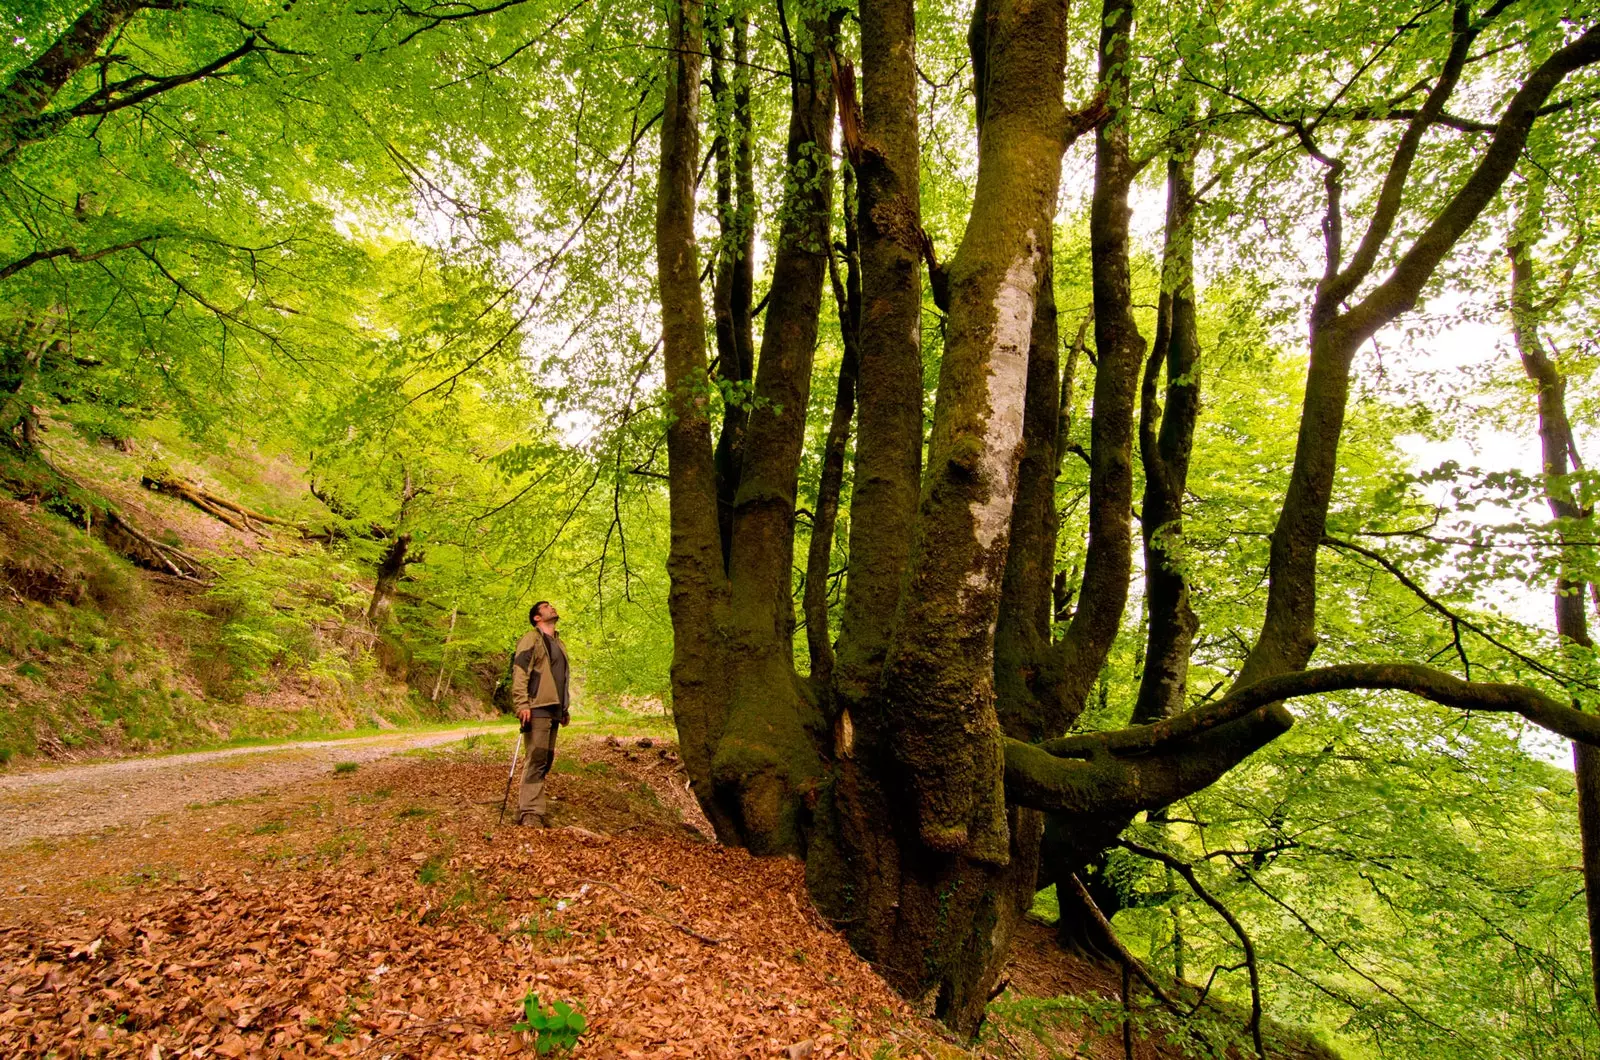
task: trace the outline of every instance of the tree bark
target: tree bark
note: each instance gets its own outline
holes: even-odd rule
[[[1088,542],[1077,607],[1063,637],[1045,657],[1045,672],[1035,684],[1040,693],[1031,740],[1061,734],[1083,710],[1114,643],[1123,616],[1132,568],[1132,469],[1133,413],[1146,346],[1133,317],[1128,226],[1131,213],[1128,200],[1134,174],[1129,138],[1133,8],[1132,0],[1103,0],[1099,49],[1101,85],[1111,116],[1098,130],[1090,229],[1094,333],[1097,353],[1091,429]],[[1042,876],[1063,894],[1074,876],[1095,877],[1084,870],[1127,823],[1119,818],[1087,822],[1057,815],[1049,819]],[[1060,902],[1056,937],[1063,947],[1093,958],[1101,955],[1097,927],[1078,903]]]
[[[24,348],[14,348],[6,351],[14,356],[6,358],[12,363],[4,364],[6,389],[0,393],[0,439],[25,453],[33,450],[33,438],[29,437],[29,422],[33,415],[32,391],[39,374],[45,351],[44,344],[34,343]],[[24,329],[18,345],[29,340],[28,329]]]
[[[812,22],[792,52],[791,111],[786,158],[788,176],[774,256],[772,287],[784,293],[767,307],[733,520],[728,668],[730,691],[728,719],[712,762],[713,795],[726,819],[736,822],[741,844],[758,853],[803,853],[805,848],[803,792],[814,790],[820,779],[819,743],[826,738],[826,725],[794,672],[792,582],[796,494],[828,253],[832,184],[828,147],[833,127],[832,46],[839,19]]]
[[[1041,818],[1028,810],[1007,811],[1001,786],[1000,729],[995,707],[993,640],[1022,447],[1028,352],[1059,175],[1064,133],[1062,64],[1065,52],[1065,5],[1021,0],[988,5],[977,40],[987,76],[977,190],[964,241],[950,265],[950,311],[927,472],[882,682],[834,786],[843,855],[835,861],[813,856],[807,866],[828,911],[903,994],[931,999],[935,1013],[958,1030],[975,1031],[1016,923],[1032,901]],[[866,269],[869,219],[880,231],[887,214],[869,218],[864,191],[862,218],[864,285],[861,442],[867,446],[868,364],[875,355],[866,338],[874,311],[873,273]],[[853,536],[851,594],[858,593],[857,566],[877,561]],[[891,529],[904,537],[905,521]]]
[[[1130,2],[1105,0],[1101,68],[1114,125],[1100,133],[1093,220],[1097,365],[1092,439],[1090,567],[1065,641],[1050,648],[1053,485],[1066,419],[1048,277],[1051,227],[1064,143],[1090,119],[1062,106],[1066,6],[1044,0],[980,0],[970,33],[979,110],[979,168],[972,213],[939,295],[948,316],[926,471],[922,472],[921,266],[913,7],[907,0],[865,0],[861,12],[864,112],[856,113],[852,69],[830,57],[831,24],[795,35],[779,8],[793,91],[786,195],[726,567],[718,523],[703,315],[694,234],[701,7],[689,0],[672,6],[656,227],[669,410],[674,705],[687,768],[721,838],[760,852],[803,853],[812,898],[892,984],[960,1031],[976,1030],[1013,932],[1037,885],[1043,813],[1055,815],[1060,865],[1087,865],[1134,818],[1208,786],[1291,725],[1286,699],[1352,688],[1394,688],[1462,709],[1514,712],[1578,740],[1600,741],[1600,720],[1525,687],[1471,683],[1410,663],[1306,669],[1315,608],[1290,592],[1316,586],[1297,541],[1309,527],[1320,544],[1349,367],[1356,346],[1405,307],[1503,180],[1557,74],[1588,62],[1588,33],[1541,66],[1513,99],[1476,169],[1381,285],[1359,292],[1389,235],[1417,143],[1441,109],[1477,24],[1457,14],[1451,54],[1380,188],[1383,203],[1349,268],[1330,237],[1330,268],[1319,291],[1306,417],[1270,570],[1272,587],[1254,674],[1215,702],[1182,713],[1182,594],[1153,606],[1176,635],[1149,656],[1171,662],[1145,696],[1150,724],[1057,739],[1093,689],[1124,613],[1132,560],[1132,444],[1145,349],[1132,315],[1128,239]],[[844,149],[856,173],[861,282],[858,339],[858,436],[846,601],[831,694],[794,676],[790,590],[795,490],[827,248],[829,68],[841,103]],[[1151,554],[1171,555],[1162,535],[1177,532],[1195,403],[1193,295],[1185,274],[1187,173],[1179,161],[1158,349],[1152,363],[1141,453],[1160,478],[1146,502]],[[826,669],[826,598],[806,601],[815,671]],[[808,588],[825,589],[826,568],[811,557]],[[842,387],[827,451],[842,437]],[[1155,397],[1162,370],[1168,387],[1158,429]],[[1338,173],[1328,186],[1337,223]],[[833,520],[819,512],[816,540]]]
[[[972,218],[950,268],[951,308],[924,488],[912,548],[907,587],[884,676],[886,698],[896,714],[896,755],[911,775],[921,840],[933,850],[1001,863],[1009,858],[998,765],[999,729],[993,694],[993,641],[1022,445],[1028,350],[1059,175],[1063,124],[1064,13],[1051,4],[1020,2],[991,6],[986,36],[988,82]]]
[[[1129,196],[1134,170],[1129,152],[1130,94],[1134,5],[1130,0],[1104,0],[1101,23],[1100,56],[1101,83],[1112,117],[1099,128],[1090,227],[1095,340],[1097,352],[1091,432],[1089,534],[1078,607],[1052,661],[1060,731],[1080,713],[1114,643],[1124,613],[1132,569],[1132,451],[1135,406],[1146,345],[1133,317],[1128,241]]]
[[[1001,726],[1009,736],[1030,740],[1042,739],[1063,730],[1044,666],[1050,652],[1053,581],[1058,524],[1055,500],[1057,469],[1057,429],[1061,425],[1058,321],[1053,289],[1053,201],[1050,210],[1052,223],[1043,236],[1044,263],[1030,338],[1023,428],[1024,452],[1018,468],[1016,494],[1011,516],[1011,530],[994,641],[994,676]]]
[[[847,581],[835,684],[841,708],[854,714],[859,736],[870,743],[881,726],[874,694],[888,646],[909,555],[910,535],[918,504],[923,446],[923,371],[921,350],[922,244],[914,3],[909,0],[862,0],[861,9],[862,96],[859,116],[849,101],[840,101],[846,119],[845,149],[855,170],[862,293],[859,336],[857,444],[851,496],[851,563]],[[858,137],[848,135],[852,124],[861,131]]]
[[[830,632],[828,592],[837,517],[841,495],[845,459],[856,400],[855,386],[859,353],[859,331],[861,292],[857,226],[850,207],[854,199],[853,171],[847,162],[842,170],[844,188],[846,239],[844,248],[845,274],[840,276],[836,257],[830,256],[829,269],[839,320],[843,349],[832,415],[824,444],[808,552],[803,607],[806,621],[811,687],[815,695],[831,700],[834,654]],[[833,716],[831,701],[824,704],[825,713]]]
[[[712,68],[711,85],[717,128],[715,136],[716,196],[720,234],[713,297],[717,355],[717,378],[724,392],[724,414],[714,453],[718,492],[718,517],[725,568],[731,557],[734,504],[740,482],[745,435],[750,413],[748,389],[754,377],[753,302],[755,228],[755,202],[749,75],[747,63],[748,13],[740,12],[709,34]],[[732,40],[731,78],[723,73],[722,44],[724,30]]]

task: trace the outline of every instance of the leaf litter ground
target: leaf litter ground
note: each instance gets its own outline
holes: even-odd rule
[[[1115,998],[1117,972],[1068,957],[1034,924],[1024,930],[982,1047],[958,1050],[926,1019],[918,1018],[810,907],[800,863],[715,846],[670,742],[592,737],[568,740],[552,773],[551,830],[496,827],[506,777],[505,741],[474,738],[449,748],[424,750],[271,791],[206,803],[95,836],[39,839],[0,856],[0,1055],[174,1057],[361,1056],[499,1056],[527,1052],[533,1043],[513,1031],[525,994],[581,1005],[590,1024],[573,1055],[601,1057],[1122,1057],[1121,1035],[1081,1007],[1035,1013],[1029,997]],[[1190,1056],[1183,1045],[1140,1033],[1135,1060]],[[1327,1056],[1290,1047],[1276,1056]]]
[[[42,841],[11,851],[0,871],[0,1055],[162,1056],[490,1056],[522,1052],[528,1043],[510,1030],[525,994],[582,1005],[590,1022],[578,1055],[680,1057],[918,1055],[920,1030],[903,1003],[810,908],[799,862],[752,857],[708,842],[671,748],[597,741],[565,748],[553,782],[552,829],[539,831],[494,826],[508,764],[483,745],[393,760],[271,794],[197,807],[106,838]]]

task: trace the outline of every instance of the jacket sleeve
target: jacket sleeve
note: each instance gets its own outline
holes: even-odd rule
[[[537,681],[540,673],[539,656],[543,654],[542,638],[535,633],[523,635],[517,644],[513,658],[511,688],[513,711],[518,712],[531,707],[530,688],[530,681]]]

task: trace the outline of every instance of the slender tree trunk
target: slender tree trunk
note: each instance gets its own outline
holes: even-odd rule
[[[716,121],[715,141],[716,193],[720,235],[713,296],[717,357],[717,378],[724,391],[724,415],[714,454],[718,492],[718,517],[725,568],[730,560],[733,535],[733,510],[741,476],[745,433],[749,420],[749,388],[754,376],[753,305],[755,214],[752,135],[747,50],[748,13],[739,12],[725,25],[714,27],[708,36],[712,65],[711,87]],[[723,42],[725,33],[732,38],[731,75],[724,73]]]
[[[457,621],[458,611],[458,606],[453,606],[451,612],[448,628],[441,649],[440,667],[430,699],[432,703],[437,704],[447,673],[447,669],[445,663],[447,654]]]
[[[44,353],[43,345],[35,344],[25,349],[13,349],[13,363],[6,366],[8,389],[0,393],[0,440],[29,453],[33,448],[33,439],[30,435],[30,423],[34,418],[31,396],[32,387],[38,376]],[[21,341],[26,341],[28,329],[24,329]]]
[[[734,822],[721,812],[711,793],[711,764],[727,713],[723,630],[727,622],[728,590],[717,521],[717,492],[708,412],[710,400],[705,343],[705,316],[699,285],[698,250],[695,237],[695,183],[699,153],[699,114],[703,12],[699,0],[677,0],[668,8],[668,53],[657,194],[656,241],[659,296],[662,309],[665,379],[671,416],[667,432],[670,513],[669,608],[675,633],[672,666],[673,714],[685,763],[698,799],[721,839],[735,842],[739,832]]]
[[[843,927],[857,951],[883,969],[899,963],[903,952],[894,946],[901,910],[902,843],[907,837],[896,816],[901,775],[890,746],[890,724],[878,686],[905,574],[919,493],[923,443],[922,253],[914,0],[862,0],[860,7],[862,79],[859,105],[849,65],[839,66],[839,104],[845,151],[855,175],[861,289],[858,325],[857,434],[851,496],[850,557],[830,709],[833,732],[834,781],[817,813],[830,825],[813,838],[807,857],[808,884],[820,907]],[[902,975],[896,985],[909,996],[927,991],[915,972]],[[921,969],[920,957],[904,967]]]
[[[860,290],[858,230],[851,209],[854,198],[853,169],[847,164],[843,167],[846,237],[844,249],[845,275],[840,277],[836,258],[830,255],[829,270],[838,311],[843,349],[834,405],[824,446],[808,551],[803,610],[806,617],[811,686],[817,696],[831,697],[834,656],[830,633],[828,593],[834,538],[847,448],[856,399],[855,386],[859,353]]]
[[[1129,153],[1130,94],[1134,8],[1132,0],[1104,0],[1101,24],[1100,70],[1111,118],[1098,129],[1094,188],[1090,222],[1096,363],[1091,434],[1089,534],[1079,605],[1052,662],[1060,730],[1080,713],[1114,643],[1124,613],[1132,569],[1132,449],[1135,406],[1146,344],[1134,320],[1128,245],[1129,195],[1134,172]]]
[[[1537,389],[1538,424],[1547,504],[1553,516],[1562,522],[1593,525],[1593,511],[1579,503],[1565,477],[1580,467],[1565,403],[1566,379],[1545,348],[1539,332],[1538,283],[1531,248],[1539,228],[1539,215],[1543,204],[1542,185],[1532,187],[1519,231],[1511,243],[1512,287],[1511,305],[1514,337],[1527,376]],[[1600,1005],[1600,749],[1574,741],[1573,752],[1594,992]],[[1554,598],[1556,630],[1561,640],[1588,652],[1594,645],[1588,627],[1585,599],[1590,588],[1572,554],[1576,546],[1567,544],[1567,529],[1563,528],[1560,566]],[[1583,534],[1584,540],[1593,540],[1592,530]]]
[[[919,495],[923,439],[922,292],[922,245],[914,3],[909,0],[863,0],[860,6],[863,77],[859,116],[848,100],[840,103],[846,122],[845,146],[856,172],[861,279],[860,360],[858,367],[858,434],[851,500],[851,553],[835,682],[841,707],[854,713],[857,730],[871,743],[881,726],[874,694],[889,641],[906,568]],[[859,137],[848,135],[854,121]]]
[[[1181,560],[1183,541],[1183,502],[1199,404],[1198,343],[1192,257],[1193,169],[1192,149],[1186,144],[1169,159],[1166,241],[1156,337],[1143,380],[1140,422],[1140,448],[1145,477],[1141,522],[1145,561],[1146,599],[1149,627],[1141,682],[1131,721],[1143,725],[1180,712],[1184,708],[1189,659],[1198,622],[1189,601],[1189,587]],[[1164,366],[1166,377],[1164,409],[1157,401],[1157,380]]]
[[[816,747],[826,739],[826,724],[794,672],[792,582],[796,494],[828,253],[832,182],[828,148],[833,127],[832,46],[839,18],[812,22],[791,56],[791,113],[786,159],[789,173],[774,254],[772,287],[785,295],[767,306],[755,383],[756,403],[749,420],[733,522],[734,537],[729,568],[731,600],[727,663],[730,692],[728,721],[712,763],[713,797],[726,817],[738,823],[740,842],[757,853],[802,853],[805,848],[805,810],[798,795],[819,785],[821,764]]]

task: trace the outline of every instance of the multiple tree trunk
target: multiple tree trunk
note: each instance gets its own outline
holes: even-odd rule
[[[969,32],[979,128],[978,177],[964,238],[952,260],[933,274],[935,301],[947,312],[931,431],[924,438],[921,262],[933,259],[920,221],[914,6],[907,0],[861,0],[861,99],[850,64],[836,52],[837,21],[781,22],[792,92],[785,196],[773,237],[772,292],[751,373],[749,104],[719,65],[742,48],[741,24],[706,28],[700,0],[671,3],[656,229],[669,416],[674,712],[694,790],[724,842],[804,857],[813,899],[893,984],[958,1029],[976,1029],[1015,927],[1038,886],[1045,813],[1052,816],[1046,878],[1071,882],[1134,818],[1207,786],[1291,725],[1285,699],[1345,688],[1399,688],[1450,706],[1515,711],[1585,742],[1600,739],[1600,721],[1529,689],[1474,684],[1412,663],[1306,669],[1315,645],[1316,553],[1323,539],[1355,350],[1414,304],[1428,278],[1504,183],[1541,107],[1565,74],[1600,59],[1593,30],[1538,64],[1502,113],[1487,147],[1447,204],[1398,249],[1395,223],[1421,139],[1437,121],[1486,22],[1457,2],[1448,53],[1400,137],[1357,251],[1344,261],[1341,163],[1318,148],[1314,128],[1295,129],[1308,154],[1327,167],[1327,261],[1312,313],[1310,370],[1291,481],[1272,540],[1266,618],[1235,687],[1208,706],[1186,710],[1187,667],[1196,625],[1181,561],[1183,497],[1198,408],[1200,370],[1193,277],[1196,142],[1183,135],[1168,146],[1168,230],[1153,344],[1136,325],[1129,264],[1133,0],[1103,0],[1099,97],[1078,113],[1065,106],[1066,6],[1051,0],[978,0]],[[1091,226],[1096,364],[1091,435],[1089,541],[1076,610],[1057,639],[1055,484],[1064,445],[1063,377],[1051,267],[1062,152],[1089,128],[1098,129]],[[808,678],[794,672],[791,571],[800,455],[823,290],[831,265],[846,346],[807,565]],[[1133,567],[1134,440],[1147,480],[1140,517],[1150,624],[1145,673],[1128,729],[1062,738],[1094,689],[1122,623]],[[713,295],[718,360],[711,370],[695,231],[703,56],[711,55],[717,193],[721,232]],[[853,401],[857,420],[847,575],[838,644],[828,644],[828,559]],[[855,201],[842,264],[831,260],[832,127],[836,96]],[[722,436],[712,445],[713,393],[724,391]],[[1386,279],[1369,281],[1384,252],[1399,260]]]

